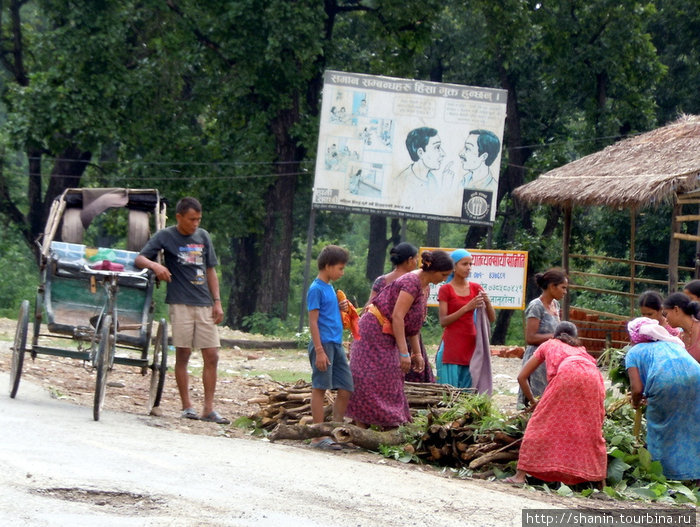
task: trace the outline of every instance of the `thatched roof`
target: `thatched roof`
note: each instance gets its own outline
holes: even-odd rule
[[[515,189],[514,194],[518,199],[530,203],[543,203],[563,206],[582,205],[600,205],[614,207],[636,208],[672,201],[674,193],[684,193],[700,187],[700,115],[682,117],[671,124],[618,142],[597,153],[591,154],[541,175],[536,180]]]

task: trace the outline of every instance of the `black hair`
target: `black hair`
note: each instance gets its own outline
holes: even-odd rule
[[[700,311],[700,303],[695,301],[691,301],[689,297],[682,293],[677,293],[670,294],[663,302],[663,307],[667,309],[678,307],[687,315],[697,317]]]
[[[405,242],[401,242],[390,250],[390,259],[391,263],[395,266],[399,265],[407,261],[409,258],[414,257],[418,254],[418,249],[410,243]]]
[[[500,141],[494,133],[488,130],[477,129],[469,132],[469,135],[477,135],[477,152],[480,157],[484,153],[488,154],[484,163],[487,166],[491,166],[497,157],[500,151]]]
[[[322,249],[322,250],[318,257],[317,261],[318,269],[323,270],[327,266],[333,266],[342,263],[346,263],[349,259],[349,251],[342,247],[335,245],[328,245]]]
[[[700,280],[693,280],[684,285],[683,291],[687,291],[697,297],[700,297]]]
[[[418,150],[421,149],[425,150],[429,142],[430,138],[436,136],[438,132],[436,129],[428,127],[421,127],[410,131],[407,135],[405,142],[409,155],[414,162],[419,160]]]
[[[556,268],[552,268],[542,273],[538,273],[534,275],[535,282],[540,289],[545,290],[551,284],[558,285],[567,281],[568,279],[567,275],[562,269]]]
[[[663,302],[662,296],[657,292],[652,290],[648,290],[640,294],[638,301],[639,307],[646,307],[655,311],[661,311]]]
[[[455,267],[451,257],[447,252],[439,250],[433,251],[423,251],[421,255],[422,264],[421,265],[421,270],[428,272],[434,272],[451,271]]]
[[[202,207],[200,202],[196,198],[187,196],[189,197],[184,197],[177,202],[176,207],[176,214],[185,214],[191,209],[198,213],[202,213]]]
[[[562,321],[557,325],[553,334],[554,338],[572,346],[580,346],[580,342],[577,337],[578,333],[577,328],[572,322],[566,321]]]

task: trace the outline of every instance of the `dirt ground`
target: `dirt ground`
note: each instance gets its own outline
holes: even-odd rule
[[[310,370],[305,350],[291,349],[243,349],[226,347],[221,350],[215,408],[232,420],[255,413],[260,407],[249,400],[278,385],[272,378],[282,374],[292,380],[296,372],[309,374]],[[175,358],[169,357],[169,369],[161,403],[162,415],[153,419],[145,418],[150,380],[149,376],[142,376],[139,369],[118,364],[110,374],[104,406],[104,410],[144,416],[142,421],[150,427],[202,436],[221,436],[254,440],[248,430],[231,425],[223,426],[180,418],[180,405],[170,360]],[[91,416],[95,383],[95,374],[90,367],[75,359],[42,355],[33,360],[26,355],[18,394],[20,398],[23,389],[31,391],[29,383],[41,386],[54,398],[65,400],[85,407],[86,414]],[[516,376],[520,368],[520,359],[493,357],[494,400],[505,413],[514,413],[517,388]],[[359,449],[344,449],[336,457],[365,463],[390,465],[403,470],[431,473],[440,477],[454,477],[454,472],[427,465],[405,464]],[[566,507],[637,508],[645,505],[611,500],[601,493],[594,502],[579,498],[566,498],[547,493],[537,492],[536,499],[549,506]],[[16,326],[16,321],[0,318],[0,372],[9,372],[11,359],[10,349]],[[201,370],[201,357],[196,353],[191,361],[191,386],[193,401],[202,402]],[[486,489],[491,488],[507,491],[509,495],[528,499],[535,498],[530,490],[483,480]],[[263,340],[262,336],[248,335],[223,329],[222,336],[229,339]],[[279,441],[294,447],[309,449],[302,441]],[[434,355],[434,350],[429,350],[429,354]]]
[[[311,373],[306,351],[301,349],[242,349],[236,346],[221,348],[215,406],[219,412],[233,421],[240,417],[253,415],[259,408],[259,404],[247,402],[267,390],[280,385],[272,377],[291,382]],[[91,408],[93,404],[95,384],[95,374],[88,363],[65,357],[39,355],[34,361],[26,355],[18,394],[22,389],[21,382],[28,380],[44,386],[54,398],[63,399]],[[143,376],[138,368],[116,364],[109,376],[104,409],[145,415],[147,409],[150,375]],[[164,423],[170,428],[197,434],[247,437],[248,431],[232,426],[223,428],[200,422],[180,419],[180,404],[173,372],[174,357],[171,353],[168,358],[168,371],[160,406]],[[494,401],[505,412],[515,412],[516,377],[520,367],[520,359],[493,357]],[[203,399],[201,376],[202,360],[198,352],[194,352],[190,361],[191,396],[196,409]],[[10,342],[14,337],[16,324],[14,320],[0,318],[0,341]],[[221,339],[257,341],[264,337],[221,328]],[[0,355],[0,371],[9,371],[11,356],[8,352]],[[58,343],[56,347],[67,347],[68,343]],[[435,351],[429,349],[429,355],[434,356]]]

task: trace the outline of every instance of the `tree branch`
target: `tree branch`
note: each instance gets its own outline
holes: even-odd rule
[[[196,25],[182,10],[175,2],[174,0],[166,0],[166,4],[172,11],[183,19],[189,26],[198,41],[202,43],[206,47],[212,50],[226,64],[230,67],[236,64],[233,60],[225,57],[221,46],[210,39],[199,30]]]

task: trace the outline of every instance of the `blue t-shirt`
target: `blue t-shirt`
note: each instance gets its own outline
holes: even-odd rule
[[[318,324],[321,342],[333,342],[342,344],[343,330],[341,315],[335,290],[331,284],[316,278],[309,288],[307,295],[307,311],[319,310]]]

